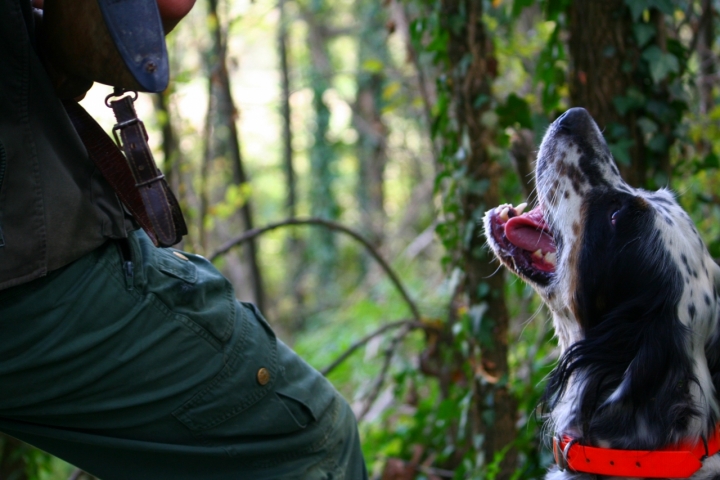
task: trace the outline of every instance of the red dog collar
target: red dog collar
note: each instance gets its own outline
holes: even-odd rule
[[[627,450],[611,449],[580,445],[575,438],[566,435],[553,440],[553,451],[556,462],[561,471],[567,469],[572,471],[610,476],[645,478],[689,478],[702,467],[702,460],[720,451],[720,424],[718,424],[705,445],[704,441],[685,442],[658,450]]]

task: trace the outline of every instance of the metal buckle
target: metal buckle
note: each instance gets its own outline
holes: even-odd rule
[[[565,451],[560,452],[562,438],[560,434],[556,434],[553,443],[553,455],[556,463],[558,467],[559,471],[563,472],[568,468],[567,459],[566,461]]]
[[[133,90],[127,90],[120,88],[116,87],[112,93],[106,96],[105,103],[108,108],[112,108],[110,100],[112,98],[117,98],[119,101],[123,95],[127,93],[131,95],[133,102],[137,100],[138,96],[138,92]]]
[[[575,438],[572,439],[561,449],[562,436],[558,433],[555,437],[553,443],[553,455],[558,468],[562,472],[568,470],[573,471],[569,466],[568,459],[568,455],[570,448],[579,440]]]

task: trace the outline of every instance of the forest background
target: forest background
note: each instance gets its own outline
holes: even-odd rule
[[[552,460],[539,404],[545,378],[558,356],[548,315],[531,290],[492,261],[480,229],[483,212],[501,203],[532,201],[532,161],[545,127],[569,106],[584,106],[596,118],[626,179],[636,186],[674,189],[716,258],[720,256],[720,143],[716,33],[720,1],[706,0],[200,0],[191,14],[168,38],[173,81],[166,93],[140,96],[137,107],[147,126],[155,155],[183,205],[190,232],[180,248],[207,256],[233,281],[239,299],[257,302],[281,338],[329,378],[354,407],[371,477],[384,480],[437,479],[540,479]],[[90,478],[87,474],[38,450],[0,434],[0,478],[8,480]],[[82,103],[110,131],[114,120],[102,101],[111,88],[97,84]]]

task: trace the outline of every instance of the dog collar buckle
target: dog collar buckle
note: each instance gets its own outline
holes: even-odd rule
[[[568,461],[568,453],[570,449],[578,440],[574,438],[569,440],[564,438],[558,433],[553,440],[553,453],[556,465],[561,472],[569,469],[573,471],[570,467]]]
[[[566,470],[568,466],[566,458],[564,454],[565,452],[561,450],[561,442],[562,440],[559,434],[557,434],[553,440],[553,454],[555,462],[560,472],[562,472]]]

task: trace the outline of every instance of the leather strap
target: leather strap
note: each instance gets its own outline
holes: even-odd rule
[[[90,157],[131,214],[146,232],[156,246],[167,247],[178,243],[188,231],[178,203],[156,166],[148,145],[144,125],[136,116],[131,97],[126,96],[112,103],[118,103],[119,108],[115,110],[118,123],[112,132],[120,131],[125,156],[98,123],[76,102],[68,100],[63,102],[68,115],[85,146]]]
[[[610,449],[583,445],[568,435],[553,440],[553,451],[556,462],[561,470],[619,477],[650,478],[689,478],[702,467],[702,462],[707,457],[714,455],[720,451],[720,423],[706,442],[699,440],[685,442],[659,450],[628,450]]]

